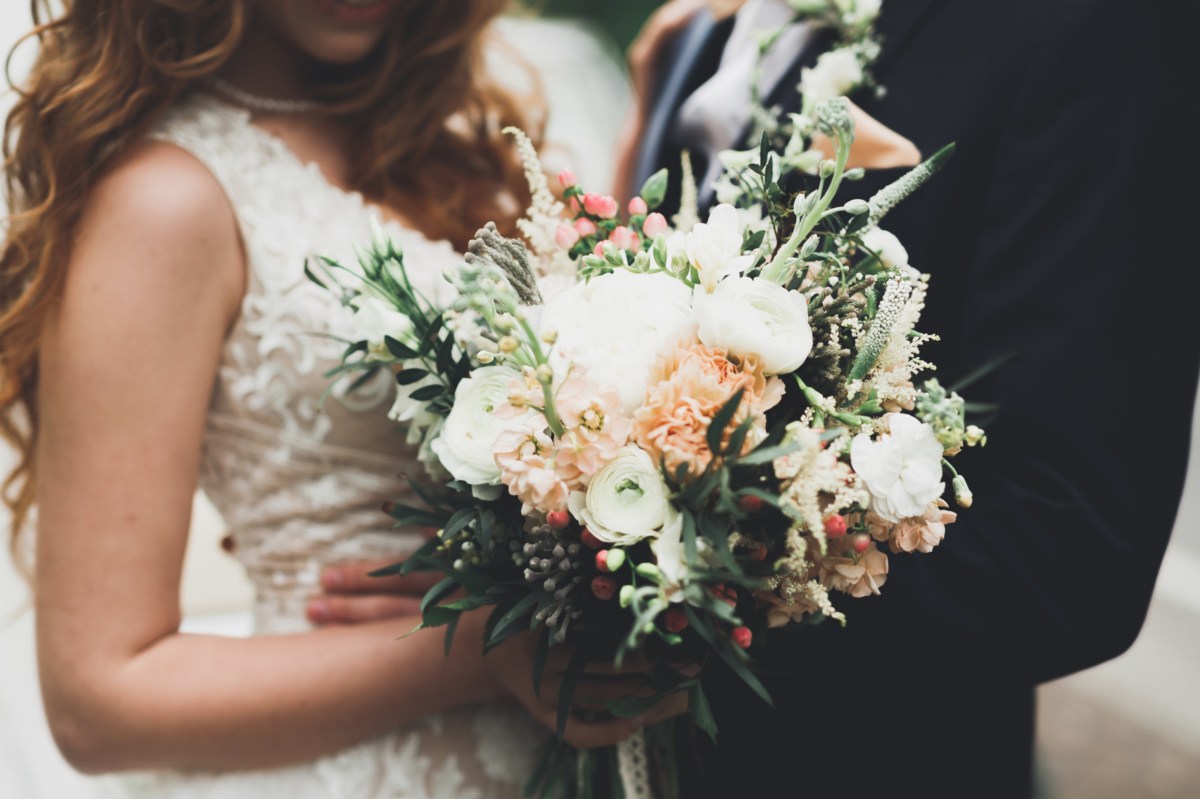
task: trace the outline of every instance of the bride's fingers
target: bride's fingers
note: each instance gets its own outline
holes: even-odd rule
[[[321,586],[328,594],[354,594],[359,593],[382,594],[388,593],[422,595],[443,578],[441,574],[425,572],[408,575],[391,575],[379,577],[370,576],[372,572],[393,565],[396,561],[372,561],[341,564],[329,567],[321,575]]]
[[[389,594],[378,595],[348,596],[329,595],[316,598],[310,601],[307,607],[307,615],[310,621],[317,624],[358,623],[388,619],[406,616],[418,616],[420,612],[420,597]]]

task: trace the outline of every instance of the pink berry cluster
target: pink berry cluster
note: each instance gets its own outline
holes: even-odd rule
[[[563,196],[574,216],[572,223],[563,223],[556,230],[555,242],[573,257],[589,254],[602,255],[605,242],[618,249],[636,253],[661,233],[665,233],[669,228],[666,218],[661,213],[651,212],[646,200],[639,196],[633,197],[626,206],[627,220],[621,221],[619,202],[612,196],[585,192],[578,184],[576,175],[568,169],[558,173],[557,179],[563,190]]]

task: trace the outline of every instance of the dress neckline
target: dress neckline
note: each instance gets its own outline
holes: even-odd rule
[[[313,175],[334,195],[353,205],[361,212],[376,217],[386,232],[397,237],[418,241],[427,246],[448,247],[451,251],[458,252],[451,242],[444,238],[433,239],[417,228],[394,218],[380,205],[368,201],[361,192],[345,188],[331,181],[319,164],[315,161],[303,159],[281,138],[253,122],[251,112],[209,92],[205,92],[198,96],[209,105],[233,120],[268,150],[274,157],[298,170]]]

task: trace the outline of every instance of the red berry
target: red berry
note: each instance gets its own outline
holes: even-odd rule
[[[563,529],[567,527],[570,521],[570,517],[567,511],[563,510],[556,510],[548,513],[546,519],[548,524],[555,529]]]
[[[826,534],[831,537],[839,537],[846,534],[847,530],[847,523],[845,517],[839,514],[833,514],[826,519],[824,523],[824,529]]]
[[[760,497],[748,494],[738,497],[738,505],[743,512],[750,513],[756,513],[762,509],[764,502]]]
[[[732,607],[736,606],[737,595],[735,590],[726,586],[723,582],[713,587],[712,592],[713,596],[723,601]]]
[[[602,572],[609,572],[610,570],[608,562],[609,550],[599,550],[595,556],[595,564],[597,569]]]
[[[592,593],[599,599],[603,601],[608,601],[617,593],[617,584],[615,579],[611,577],[602,575],[593,578],[591,585]]]
[[[580,537],[583,544],[590,549],[596,550],[600,549],[605,545],[601,541],[592,534],[590,530],[585,527],[582,531]]]
[[[688,627],[688,621],[686,615],[683,611],[677,608],[671,608],[666,611],[664,619],[665,626],[669,633],[677,634]]]
[[[733,629],[731,633],[731,637],[734,643],[740,648],[745,649],[751,645],[752,639],[752,632],[747,626],[738,626]]]
[[[856,533],[851,539],[851,545],[856,553],[861,554],[867,550],[871,541],[870,536],[865,533]]]
[[[750,551],[751,558],[756,561],[763,561],[767,556],[767,547],[761,544],[756,544]]]

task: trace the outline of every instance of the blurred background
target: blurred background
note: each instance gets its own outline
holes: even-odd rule
[[[1133,649],[1115,661],[1042,687],[1039,694],[1039,764],[1044,796],[1053,799],[1177,799],[1200,797],[1200,573],[1200,464],[1194,456],[1182,507],[1145,627]],[[520,54],[537,58],[533,66],[549,101],[548,139],[555,144],[550,158],[555,167],[570,164],[586,184],[600,189],[608,183],[612,164],[594,156],[609,151],[629,96],[621,55],[655,5],[651,0],[544,0],[532,3],[544,19],[512,22],[505,29]],[[106,795],[104,782],[78,776],[58,757],[42,716],[33,649],[33,624],[26,588],[5,555],[0,555],[0,796],[4,799],[92,799]],[[181,597],[188,629],[233,635],[248,631],[250,592],[238,566],[221,551],[222,522],[209,503],[197,496]],[[0,2],[0,52],[6,53],[30,25],[28,2]],[[33,53],[26,45],[17,51],[10,67],[15,78],[23,74]],[[0,447],[0,474],[6,473],[13,456]],[[0,91],[0,114],[7,109],[12,96]],[[0,516],[0,540],[7,539],[7,520]],[[1193,453],[1200,448],[1200,436],[1192,432]]]

